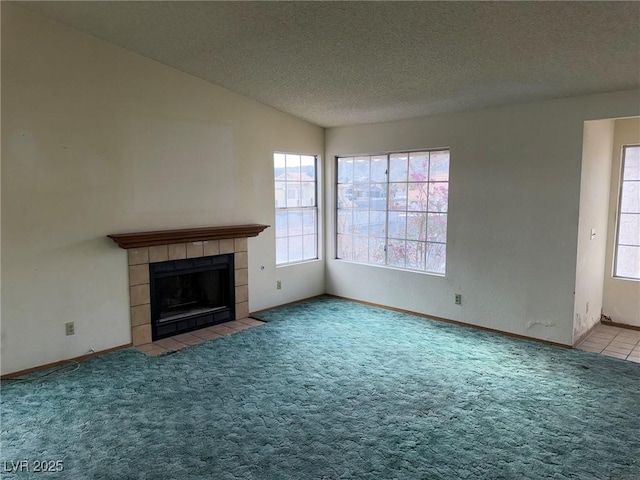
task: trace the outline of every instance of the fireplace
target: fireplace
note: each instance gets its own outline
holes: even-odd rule
[[[205,227],[188,229],[128,233],[107,235],[120,247],[127,250],[129,277],[129,289],[131,332],[131,342],[133,346],[143,345],[156,339],[203,327],[208,324],[240,319],[249,316],[248,266],[248,238],[255,237],[269,226],[258,224]],[[169,299],[158,305],[155,298],[170,287],[175,287],[192,290],[177,300],[168,293]],[[222,288],[222,293],[201,293],[216,284]],[[188,277],[180,280],[170,278],[183,274]],[[153,275],[162,279],[159,284],[152,280]],[[205,274],[206,269],[213,272]],[[154,299],[152,308],[152,294]]]
[[[196,258],[149,264],[152,340],[156,340],[235,319],[235,311],[234,254],[226,254]]]

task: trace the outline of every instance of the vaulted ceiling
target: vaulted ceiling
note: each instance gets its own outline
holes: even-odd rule
[[[62,2],[25,2],[20,5],[99,38],[321,126],[333,126],[377,122],[528,101],[628,89],[640,88],[640,2],[196,2],[186,1],[164,2]]]

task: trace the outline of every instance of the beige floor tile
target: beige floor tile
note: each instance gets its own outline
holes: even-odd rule
[[[207,327],[206,330],[208,330],[214,333],[224,336],[230,335],[237,332],[238,331],[228,327],[227,327],[222,324],[218,325],[215,325],[211,327]]]
[[[613,339],[611,343],[607,346],[622,348],[627,348],[631,350],[635,348],[636,344],[634,343],[628,343],[617,339]]]
[[[583,342],[581,343],[591,346],[595,347],[599,347],[603,349],[611,342],[607,341],[603,341],[596,339],[592,339],[588,338]]]
[[[621,332],[613,339],[618,340],[630,343],[636,343],[640,340],[640,336],[630,335],[628,335],[623,332]]]
[[[619,331],[617,330],[606,330],[596,329],[592,331],[592,334],[605,335],[615,335],[619,334]]]
[[[612,357],[620,359],[626,359],[627,356],[628,355],[615,352],[611,352],[603,351],[602,354],[606,356]]]
[[[237,321],[248,325],[255,326],[259,326],[264,324],[265,322],[250,318],[244,318]]]
[[[252,326],[248,324],[240,322],[241,321],[237,320],[235,321],[227,322],[223,325],[236,331],[240,331],[249,328],[253,327]]]
[[[603,348],[601,347],[586,345],[584,343],[577,347],[577,349],[587,351],[594,353],[598,353],[602,352]]]
[[[595,332],[616,333],[617,333],[622,330],[620,327],[609,326],[605,325],[598,325],[600,326],[596,327]]]
[[[591,334],[588,338],[594,338],[611,339],[615,338],[617,334],[615,333],[608,333],[596,331]]]
[[[612,352],[621,354],[625,355],[625,356],[630,354],[632,350],[631,348],[628,348],[613,346],[610,343],[603,351],[604,353],[608,352]]]
[[[596,347],[592,345],[587,345],[581,344],[583,345],[578,345],[576,348],[579,350],[587,350],[585,351],[590,352],[599,353],[601,352],[605,349],[602,347]]]
[[[173,337],[172,338],[180,342],[184,343],[188,345],[195,345],[204,342],[205,340],[188,332],[189,333],[180,334]]]
[[[603,343],[607,344],[611,342],[615,337],[604,337],[590,336],[585,339],[585,340],[593,343]]]
[[[578,349],[608,356],[640,363],[640,331],[605,325],[598,325],[590,335],[581,344],[576,347]]]
[[[614,338],[619,339],[625,339],[625,341],[634,342],[636,343],[640,342],[640,333],[635,333],[621,332]]]
[[[203,339],[204,340],[208,340],[221,337],[222,335],[219,334],[211,331],[205,328],[204,329],[198,330],[191,332],[189,332],[193,335]]]
[[[158,340],[153,343],[167,349],[171,351],[176,350],[180,350],[186,347],[186,344],[176,340],[174,336],[169,338],[165,338]]]

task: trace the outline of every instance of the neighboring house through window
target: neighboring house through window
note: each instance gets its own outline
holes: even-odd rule
[[[450,151],[445,149],[440,150],[343,157],[337,157],[337,258],[361,263],[442,274],[446,271],[446,246]]]
[[[318,215],[317,196],[317,160],[315,156],[294,154],[274,153],[274,162],[276,222],[276,265],[281,265],[314,259],[318,259],[317,222]]]
[[[632,146],[623,146],[623,151],[618,209],[614,276],[619,277],[640,280],[640,145]]]

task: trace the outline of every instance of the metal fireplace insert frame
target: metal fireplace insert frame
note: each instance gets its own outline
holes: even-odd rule
[[[152,339],[153,341],[217,324],[234,320],[235,312],[234,253],[188,259],[175,260],[149,264]],[[218,297],[217,304],[205,305],[192,302],[193,308],[178,306],[174,315],[167,315],[167,308],[163,308],[159,282],[178,276],[189,276],[191,282],[200,275],[207,275],[207,272],[219,276],[217,283],[222,290],[214,295]],[[203,279],[200,283],[206,283]]]

